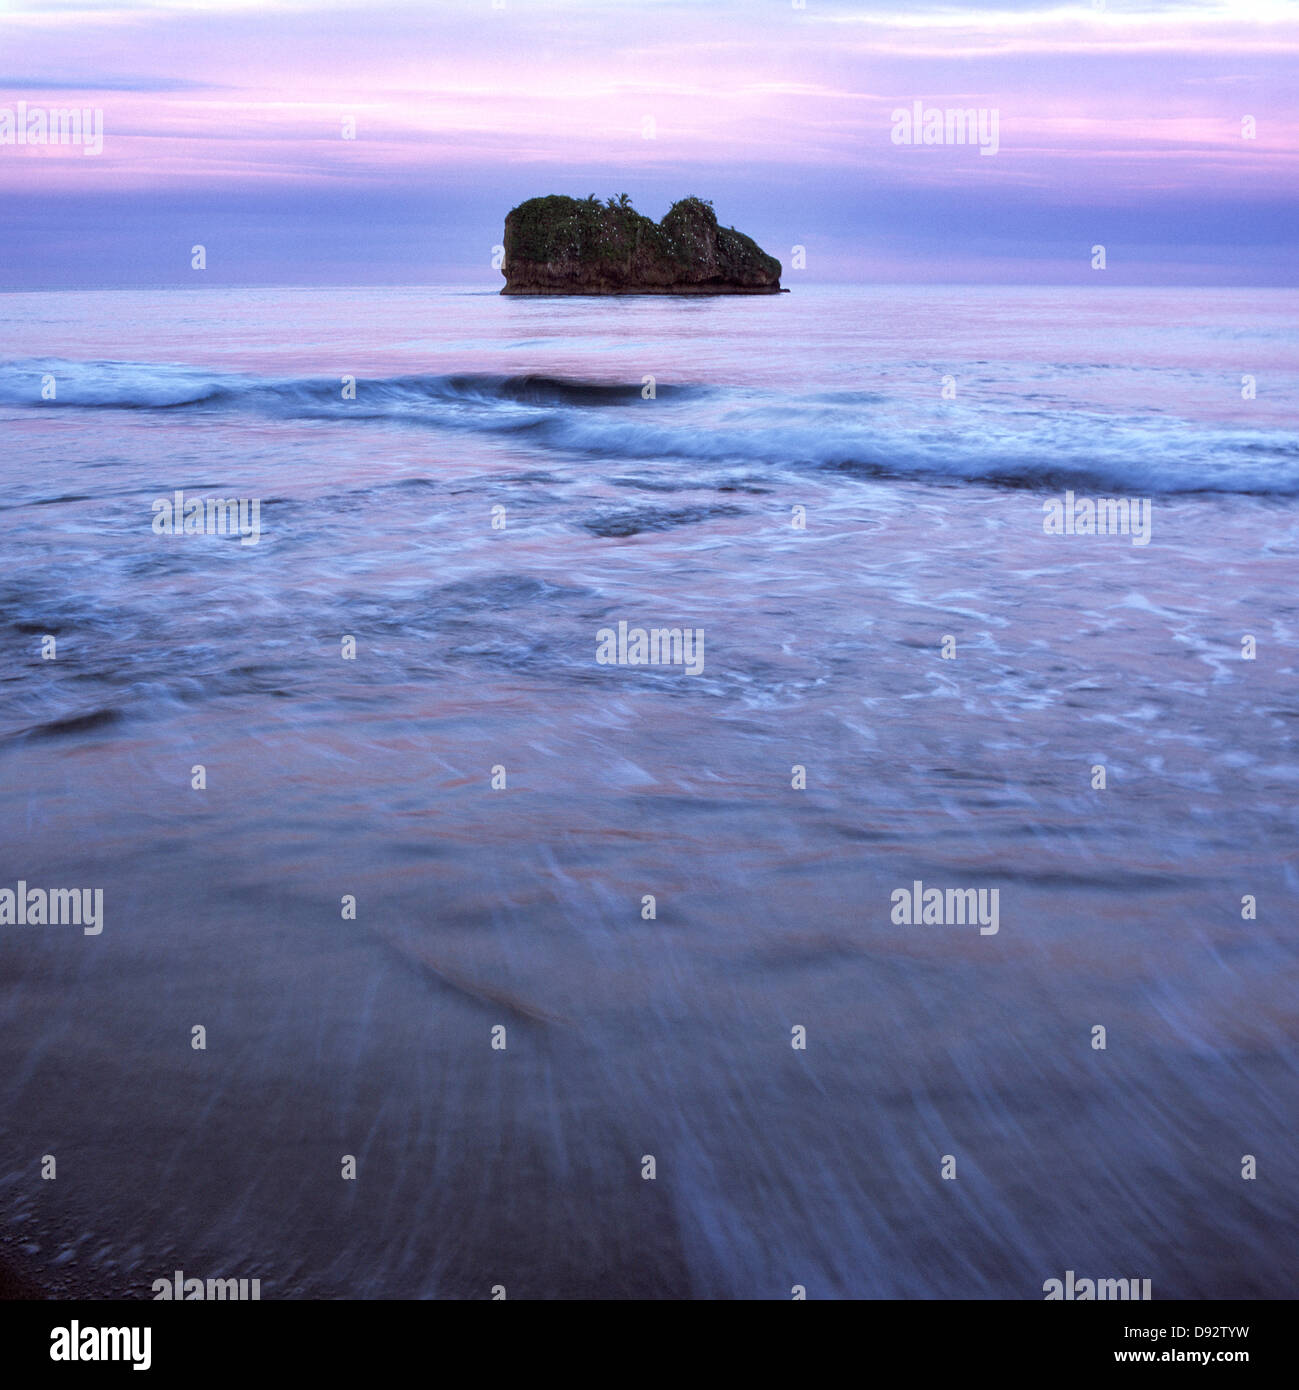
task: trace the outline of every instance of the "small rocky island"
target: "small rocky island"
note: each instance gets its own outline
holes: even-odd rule
[[[720,228],[711,202],[691,196],[674,203],[659,224],[634,210],[626,193],[602,203],[593,194],[585,200],[556,195],[530,199],[512,210],[505,219],[502,295],[780,294],[781,262],[766,254],[751,238],[731,228]]]

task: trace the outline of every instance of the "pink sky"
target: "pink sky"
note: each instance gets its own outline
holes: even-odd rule
[[[1084,240],[1119,244],[1119,266],[1182,267],[1188,276],[1238,282],[1266,266],[1283,281],[1299,188],[1299,8],[1276,0],[1145,6],[1124,3],[943,8],[932,4],[852,5],[831,0],[663,3],[654,0],[438,3],[196,3],[36,5],[19,0],[5,10],[0,106],[91,107],[103,110],[104,151],[0,145],[0,189],[17,214],[20,245],[68,245],[57,220],[95,223],[107,266],[148,262],[156,240],[232,236],[231,208],[246,222],[263,210],[265,264],[238,258],[252,278],[302,278],[288,257],[292,225],[318,243],[333,214],[340,239],[354,238],[365,200],[394,236],[374,253],[386,279],[428,279],[431,261],[456,275],[481,262],[509,206],[532,194],[629,191],[639,208],[656,216],[687,191],[714,197],[720,214],[786,257],[790,243],[805,244],[818,278],[1059,278]],[[999,151],[986,159],[969,147],[900,147],[890,140],[892,111],[914,104],[999,111]],[[31,273],[65,282],[54,259]],[[1255,118],[1256,139],[1242,137],[1243,117]],[[356,140],[341,138],[346,118],[356,120]],[[437,256],[415,234],[426,226]]]

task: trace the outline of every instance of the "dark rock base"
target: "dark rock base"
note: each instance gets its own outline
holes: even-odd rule
[[[516,287],[506,286],[498,293],[509,296],[553,296],[576,297],[640,296],[650,295],[669,296],[767,295],[789,293],[789,289],[778,285],[769,287],[727,287],[688,285],[657,288],[600,288]]]

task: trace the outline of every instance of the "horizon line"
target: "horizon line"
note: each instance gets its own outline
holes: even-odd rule
[[[302,291],[339,290],[398,290],[451,289],[513,299],[562,299],[571,298],[614,299],[735,298],[728,293],[683,295],[645,293],[641,294],[502,295],[498,287],[478,285],[469,281],[396,282],[322,282],[317,284],[285,282],[230,282],[217,285],[143,284],[60,285],[13,287],[0,286],[1,295],[68,293],[145,293],[161,291],[295,290]],[[970,280],[933,281],[927,280],[814,280],[800,286],[804,290],[837,288],[909,289],[940,288],[963,289],[1061,289],[1112,290],[1135,289],[1194,290],[1299,290],[1299,277],[1293,282],[1191,282],[1172,284],[1162,281],[1028,281]],[[782,284],[782,291],[796,293],[794,287]]]

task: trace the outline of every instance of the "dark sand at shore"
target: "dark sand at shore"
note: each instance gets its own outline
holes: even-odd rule
[[[45,1291],[39,1286],[5,1260],[0,1260],[0,1300],[39,1300],[45,1298]]]

